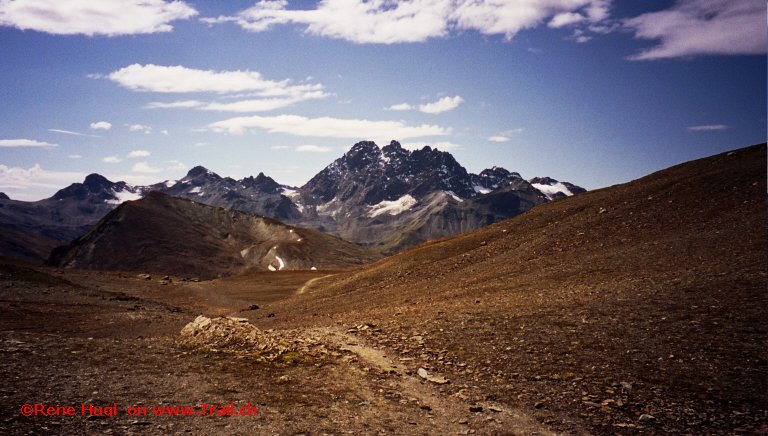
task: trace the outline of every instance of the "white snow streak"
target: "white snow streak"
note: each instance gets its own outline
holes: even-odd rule
[[[550,199],[557,193],[562,193],[568,196],[572,196],[573,194],[563,183],[559,182],[553,185],[539,184],[532,184],[533,187],[540,191],[544,194]]]
[[[446,194],[450,196],[455,200],[459,202],[463,202],[464,200],[457,195],[452,191],[442,191]]]
[[[405,211],[410,209],[417,204],[417,200],[409,195],[407,194],[396,200],[388,201],[384,200],[377,204],[369,207],[370,210],[368,214],[371,217],[375,217],[382,214],[397,215]]]
[[[275,256],[275,258],[279,263],[278,271],[284,269],[286,265],[282,258],[278,256]]]
[[[117,205],[122,203],[126,201],[132,201],[137,200],[142,198],[141,193],[130,192],[126,190],[122,191],[113,191],[113,195],[117,198],[113,200],[107,200],[106,203],[111,204]]]

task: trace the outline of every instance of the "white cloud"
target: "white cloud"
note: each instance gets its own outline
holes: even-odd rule
[[[564,12],[554,16],[548,24],[548,27],[553,28],[558,28],[567,26],[578,23],[583,21],[587,18],[578,13],[570,12]]]
[[[298,136],[311,137],[352,138],[356,139],[369,138],[377,139],[408,138],[430,136],[438,136],[450,134],[451,129],[435,125],[424,124],[416,126],[409,126],[400,121],[374,121],[362,119],[343,119],[328,117],[310,118],[294,115],[281,115],[277,116],[256,116],[232,118],[210,124],[208,128],[213,131],[234,134],[241,134],[250,129],[262,129],[272,133],[284,133]]]
[[[145,173],[159,173],[164,170],[161,168],[156,168],[151,166],[146,162],[138,162],[132,166],[132,172]]]
[[[101,35],[110,36],[167,32],[174,28],[168,23],[177,20],[186,19],[197,15],[197,11],[182,1],[148,0],[103,0],[93,1],[71,0],[26,0],[22,1],[0,0],[0,26],[14,27],[23,30],[31,30],[59,35],[83,34],[88,36]]]
[[[659,43],[629,58],[633,60],[648,60],[706,55],[750,55],[766,53],[766,4],[764,0],[678,0],[675,5],[666,10],[644,14],[624,21],[624,26],[635,33],[635,38],[655,41]]]
[[[158,102],[153,102],[145,106],[150,109],[161,108],[165,109],[170,108],[191,108],[208,111],[231,112],[264,112],[286,107],[302,101],[329,97],[331,94],[321,91],[311,91],[295,97],[285,98],[275,98],[243,100],[231,102],[205,102],[194,100],[189,100],[166,103]]]
[[[387,108],[386,109],[386,110],[399,111],[408,111],[413,109],[415,108],[411,105],[407,103],[401,103],[399,104],[395,104]]]
[[[58,147],[58,144],[41,141],[26,139],[0,139],[0,148],[32,147],[42,147],[47,148]]]
[[[147,150],[134,150],[130,152],[129,152],[127,156],[129,158],[134,158],[147,157],[151,156],[151,152]]]
[[[496,134],[489,137],[488,140],[492,142],[498,142],[498,143],[511,141],[512,140],[511,136],[521,133],[526,129],[522,128],[516,128],[507,130]]]
[[[455,150],[461,148],[461,145],[449,142],[444,141],[438,142],[407,142],[402,144],[403,148],[411,150],[415,150],[424,148],[425,146],[429,146],[434,149],[438,149],[442,151],[450,151]]]
[[[13,195],[9,194],[12,198],[20,200],[31,201],[38,200],[73,182],[84,179],[85,174],[77,172],[61,172],[44,170],[38,163],[28,169],[17,167],[9,167],[0,163],[0,190],[7,193],[11,192]]]
[[[146,134],[150,134],[153,130],[151,126],[144,125],[140,124],[134,124],[132,125],[128,125],[129,131],[134,132],[141,132]]]
[[[436,101],[431,103],[423,104],[419,106],[419,110],[424,113],[437,114],[455,109],[457,107],[464,101],[459,95],[452,97],[443,97]]]
[[[108,156],[103,158],[102,161],[102,162],[107,163],[117,163],[122,162],[122,158],[121,157],[112,155],[114,156]]]
[[[52,132],[65,134],[69,135],[80,136],[86,137],[99,138],[99,136],[95,135],[86,134],[78,132],[66,130],[58,129],[48,129],[48,131]]]
[[[99,122],[94,122],[89,125],[90,129],[97,130],[109,130],[112,128],[112,124],[106,121],[97,121]]]
[[[166,102],[152,102],[146,105],[145,108],[150,109],[168,109],[191,108],[198,108],[206,105],[206,103],[201,101],[195,100],[182,100],[184,101]]]
[[[311,152],[320,153],[329,152],[333,150],[331,147],[322,146],[314,145],[300,145],[296,147],[296,151],[301,152]]]
[[[289,149],[292,147],[285,145],[274,145],[269,147],[271,148],[269,149],[278,150],[284,150]]]
[[[68,156],[71,159],[80,159],[84,156],[77,154],[73,154]]]
[[[107,78],[126,88],[136,91],[141,91],[163,93],[182,93],[205,92],[223,94],[228,94],[242,92],[249,92],[258,97],[267,98],[303,99],[316,98],[323,93],[323,84],[304,84],[292,85],[289,80],[276,81],[264,79],[259,72],[248,70],[225,71],[203,70],[189,68],[182,66],[169,66],[132,64],[107,75]],[[199,107],[205,104],[192,100],[170,103],[176,107]],[[170,107],[162,103],[153,103],[154,107]]]
[[[723,124],[715,124],[713,125],[704,125],[692,126],[688,127],[688,131],[718,131],[730,129],[730,126]]]
[[[503,35],[509,40],[522,30],[535,27],[546,21],[558,25],[575,24],[575,15],[579,14],[583,19],[578,21],[598,22],[607,18],[611,0],[552,0],[542,1],[520,0],[409,0],[398,1],[384,0],[325,0],[318,3],[316,9],[287,9],[288,1],[272,0],[259,2],[235,15],[202,19],[209,24],[233,22],[247,30],[255,32],[265,31],[276,25],[292,24],[304,26],[305,32],[309,34],[345,40],[357,43],[381,43],[385,44],[415,42],[420,42],[467,30],[477,31],[486,35]]]
[[[173,160],[166,162],[170,165],[166,167],[166,170],[171,171],[182,171],[187,169],[187,166],[183,163],[177,160]]]

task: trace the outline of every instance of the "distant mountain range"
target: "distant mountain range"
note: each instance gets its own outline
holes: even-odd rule
[[[290,224],[319,230],[384,253],[392,253],[421,242],[479,228],[517,215],[537,205],[586,191],[581,187],[547,177],[525,180],[517,173],[496,166],[471,175],[450,153],[427,147],[412,151],[405,149],[395,140],[382,148],[369,140],[358,143],[300,187],[282,185],[262,173],[239,180],[220,176],[201,166],[194,167],[183,179],[166,181],[148,186],[132,186],[123,182],[112,182],[97,174],[91,174],[81,183],[75,183],[57,192],[53,197],[35,202],[16,201],[0,194],[0,255],[38,261],[46,259],[54,247],[70,242],[87,232],[91,226],[123,202],[143,198],[152,190],[205,204],[272,218]]]

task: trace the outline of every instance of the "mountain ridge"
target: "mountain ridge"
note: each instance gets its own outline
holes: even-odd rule
[[[68,243],[82,234],[111,210],[126,201],[137,200],[156,190],[176,197],[189,199],[206,204],[274,218],[287,223],[319,230],[385,253],[391,253],[424,241],[478,228],[516,215],[544,202],[585,191],[575,185],[554,181],[552,186],[540,183],[538,188],[515,173],[499,167],[487,169],[476,175],[468,172],[450,153],[427,146],[417,150],[406,150],[395,140],[382,147],[371,141],[360,141],[301,186],[282,185],[262,172],[239,180],[221,176],[203,166],[194,166],[183,178],[142,186],[134,186],[122,181],[113,182],[98,174],[89,174],[82,183],[74,183],[58,191],[50,198],[32,203],[0,198],[0,227],[7,229],[7,241],[0,240],[0,254],[12,256],[23,251],[26,260],[44,260],[56,245]],[[26,233],[31,247],[23,248]]]

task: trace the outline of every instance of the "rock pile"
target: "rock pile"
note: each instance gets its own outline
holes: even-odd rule
[[[227,352],[257,358],[258,360],[271,361],[283,360],[290,353],[299,353],[303,351],[299,345],[293,341],[286,340],[284,337],[273,332],[264,331],[250,324],[246,318],[227,317],[209,318],[201,315],[181,329],[181,341],[189,346],[215,352]]]

